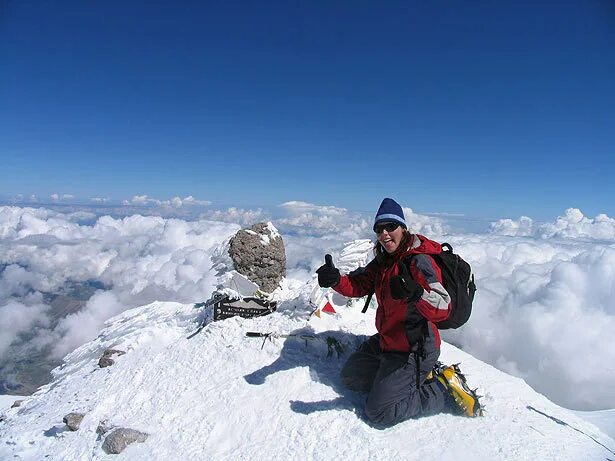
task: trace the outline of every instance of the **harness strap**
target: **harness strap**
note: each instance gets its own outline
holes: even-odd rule
[[[374,294],[374,292],[371,292],[368,296],[364,305],[363,310],[362,308],[362,313],[366,313],[369,307],[369,305]]]
[[[413,353],[415,357],[416,369],[416,385],[417,391],[420,387],[420,365],[421,359],[425,359],[426,357],[424,346],[425,339],[428,334],[428,322],[424,320],[422,328],[423,333],[417,343],[413,348]]]
[[[416,372],[416,389],[418,390],[420,387],[420,359],[421,355],[418,351],[416,352],[415,352]]]

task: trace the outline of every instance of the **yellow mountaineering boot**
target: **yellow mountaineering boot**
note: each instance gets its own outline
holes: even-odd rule
[[[482,416],[483,413],[476,393],[467,386],[465,377],[461,372],[457,364],[446,366],[438,362],[434,369],[435,374],[437,378],[446,388],[456,405],[457,412],[469,417],[473,417]]]

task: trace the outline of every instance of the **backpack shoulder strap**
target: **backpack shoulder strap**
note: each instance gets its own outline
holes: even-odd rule
[[[366,313],[369,307],[369,305],[373,297],[374,293],[374,291],[371,291],[367,297],[363,308],[361,312],[364,314],[365,313]],[[374,259],[367,265],[374,263],[374,264],[378,264],[378,260]]]
[[[363,308],[361,312],[364,314],[365,313],[366,313],[369,307],[369,305],[374,294],[374,292],[371,292],[368,296],[365,303]]]

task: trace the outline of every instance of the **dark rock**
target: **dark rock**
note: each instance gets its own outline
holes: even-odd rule
[[[63,421],[71,431],[77,431],[85,415],[81,413],[72,412],[64,416]]]
[[[233,262],[235,270],[249,278],[253,282],[257,284],[262,291],[273,292],[278,286],[285,273],[286,259],[284,243],[279,233],[271,223],[257,223],[250,228],[241,230],[230,240],[229,254]]]
[[[111,358],[107,357],[101,357],[99,360],[98,364],[100,368],[104,368],[113,365],[115,362]]]
[[[96,430],[96,432],[99,436],[103,436],[107,433],[114,428],[114,426],[106,420],[102,420],[104,421],[100,421],[98,426]]]
[[[136,430],[125,428],[116,428],[107,435],[102,445],[104,451],[109,454],[119,454],[129,445],[136,442],[141,443],[147,440],[148,434]]]
[[[124,351],[107,348],[103,353],[98,363],[100,368],[108,367],[114,364],[116,362],[112,358],[112,356],[120,356],[125,354]]]
[[[20,407],[24,400],[17,400],[12,404],[11,408],[15,408]]]

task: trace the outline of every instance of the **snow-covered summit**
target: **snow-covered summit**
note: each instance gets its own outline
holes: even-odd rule
[[[25,400],[19,408],[6,410],[0,426],[0,459],[40,460],[111,459],[115,456],[106,454],[96,430],[101,421],[146,432],[150,437],[143,443],[131,444],[119,457],[125,459],[372,459],[443,460],[476,459],[523,460],[546,459],[571,460],[614,458],[615,441],[590,424],[532,390],[523,380],[509,376],[444,342],[441,358],[444,363],[460,363],[470,385],[479,387],[486,409],[484,417],[472,419],[444,414],[407,421],[385,430],[371,426],[362,414],[364,396],[343,389],[337,374],[347,356],[366,334],[373,334],[373,309],[363,316],[358,308],[338,304],[336,316],[310,317],[308,300],[312,285],[285,280],[275,295],[279,303],[278,313],[255,319],[233,318],[207,325],[201,333],[189,339],[201,314],[190,304],[157,302],[124,312],[110,320],[97,338],[67,355],[63,365],[53,371],[53,381]],[[97,360],[108,347],[125,351],[112,366],[100,369]],[[71,412],[86,414],[77,432],[66,431],[61,418]],[[293,334],[304,336],[267,340],[245,337],[247,331]],[[345,348],[341,352],[330,346],[332,337]]]

